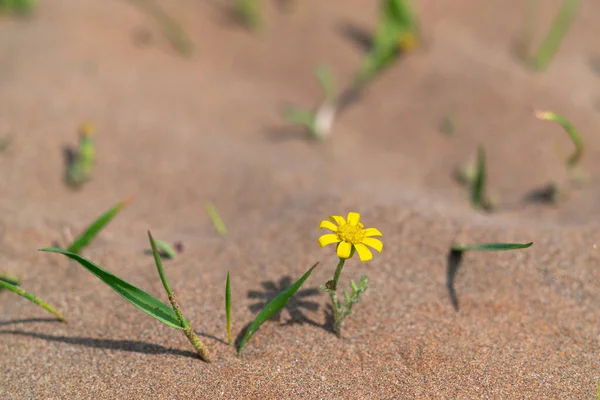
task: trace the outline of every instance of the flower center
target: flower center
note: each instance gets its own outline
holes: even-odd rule
[[[340,240],[349,243],[354,244],[358,244],[362,242],[365,236],[365,232],[363,228],[363,224],[359,223],[356,227],[350,224],[346,224],[339,226],[337,234]]]

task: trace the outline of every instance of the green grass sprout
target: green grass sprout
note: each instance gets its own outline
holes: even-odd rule
[[[67,184],[74,188],[79,188],[85,183],[92,179],[93,169],[95,163],[94,130],[93,124],[89,123],[83,123],[79,129],[79,145],[77,150],[72,156],[72,160],[69,160],[69,163],[67,173]]]
[[[531,67],[537,71],[544,71],[547,67],[557,52],[564,37],[566,35],[576,16],[580,6],[580,0],[565,0],[558,12],[546,36],[543,40],[531,61]]]
[[[36,0],[0,0],[0,13],[6,12],[12,14],[27,14],[31,12],[34,8],[36,4]]]
[[[380,19],[375,32],[371,49],[364,60],[361,66],[355,81],[356,86],[361,86],[371,80],[391,64],[397,57],[400,53],[412,50],[417,44],[419,34],[417,18],[408,0],[382,0],[381,4]]]
[[[566,161],[567,168],[570,169],[577,167],[583,154],[584,148],[583,140],[581,138],[579,134],[572,124],[563,116],[553,112],[547,111],[536,111],[535,115],[537,119],[556,122],[566,131],[575,147],[575,150],[571,156]]]
[[[177,257],[178,253],[178,252],[166,242],[158,239],[154,239],[154,241],[161,257],[164,257],[169,259],[173,259]]]
[[[72,253],[79,254],[83,248],[87,246],[108,223],[131,201],[132,197],[129,197],[117,204],[97,219],[69,246],[67,250]]]
[[[185,57],[191,56],[194,52],[194,43],[186,32],[178,22],[166,12],[153,0],[128,0],[137,5],[160,25],[164,35],[174,49]]]
[[[232,338],[231,315],[231,296],[230,275],[229,271],[227,274],[225,292],[225,298],[226,318],[227,332],[228,344],[231,346],[233,343]]]
[[[52,314],[62,322],[68,322],[63,315],[57,311],[51,306],[44,301],[31,294],[19,287],[8,282],[4,280],[0,279],[0,287],[4,288],[17,294],[27,299],[40,306]]]
[[[481,145],[478,150],[477,162],[476,166],[474,179],[471,183],[471,203],[473,208],[478,210],[491,211],[494,207],[493,202],[487,197],[486,188],[487,181],[486,176],[485,151]]]
[[[326,138],[330,135],[336,112],[337,106],[337,92],[335,78],[330,68],[325,65],[318,65],[315,69],[314,73],[323,91],[323,99],[320,106],[314,111],[293,107],[289,107],[283,110],[283,117],[291,123],[303,126],[309,133],[312,139],[322,140]]]
[[[238,357],[247,343],[260,327],[264,323],[283,309],[290,299],[298,290],[316,267],[318,266],[319,262],[317,262],[297,281],[290,287],[282,291],[266,305],[257,316],[246,331],[238,347],[237,353]]]
[[[518,243],[491,243],[476,245],[468,245],[452,246],[452,251],[462,252],[469,251],[503,251],[521,249],[528,248],[532,246],[533,242],[532,242],[522,244]]]
[[[260,0],[235,0],[235,10],[237,14],[247,29],[254,32],[258,31],[264,27],[262,12],[262,5]]]
[[[227,233],[227,229],[217,209],[212,203],[207,203],[206,208],[207,212],[215,229],[221,236],[225,236]]]
[[[18,276],[8,273],[0,271],[0,280],[16,286],[20,286],[20,280]]]

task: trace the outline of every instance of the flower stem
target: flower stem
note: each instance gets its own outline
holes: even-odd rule
[[[334,322],[333,331],[339,339],[341,336],[341,329],[343,320],[340,313],[336,290],[337,290],[337,284],[346,259],[340,258],[340,260],[335,271],[333,281],[327,283],[328,289],[330,289],[328,292],[330,296],[333,310]]]

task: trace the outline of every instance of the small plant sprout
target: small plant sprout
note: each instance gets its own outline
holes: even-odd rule
[[[78,188],[91,179],[95,160],[94,135],[94,126],[90,123],[83,123],[79,129],[79,146],[68,166],[67,175],[67,181],[68,185],[74,188]]]
[[[225,300],[226,318],[227,336],[228,344],[231,346],[233,343],[232,338],[231,315],[231,296],[230,275],[229,271],[227,274],[225,290]]]
[[[322,140],[330,136],[337,109],[337,93],[335,79],[330,68],[325,65],[319,65],[315,70],[315,75],[324,93],[324,100],[315,112],[299,108],[292,107],[284,109],[284,117],[291,123],[300,125],[306,128],[312,139]]]
[[[79,254],[83,248],[85,248],[112,219],[131,201],[132,197],[128,197],[128,198],[120,202],[103,214],[91,224],[87,228],[78,238],[74,240],[67,250],[72,253]]]
[[[183,331],[201,359],[206,362],[210,362],[209,354],[206,348],[197,336],[191,327],[188,320],[184,317],[166,278],[158,250],[150,232],[148,232],[149,239],[159,276],[167,294],[172,307],[170,307],[155,297],[123,280],[92,262],[74,253],[64,250],[56,248],[45,248],[39,250],[43,251],[63,254],[67,257],[74,260],[110,287],[122,297],[140,310],[156,319],[169,327]]]
[[[64,316],[47,303],[44,301],[26,291],[15,284],[10,283],[6,280],[0,278],[0,288],[3,288],[15,293],[29,300],[43,308],[52,314],[62,322],[67,322]]]
[[[171,259],[172,259],[176,258],[178,254],[177,250],[173,249],[167,242],[157,239],[154,239],[155,244],[159,252],[159,255],[164,258]]]
[[[0,13],[23,14],[27,14],[31,12],[35,6],[36,2],[35,0],[0,0]]]
[[[247,29],[254,32],[258,31],[263,28],[264,25],[262,13],[262,7],[261,0],[235,0],[235,6],[236,12],[239,17]]]
[[[463,254],[468,251],[504,251],[522,249],[528,248],[533,245],[533,242],[523,244],[519,243],[489,243],[477,245],[453,245],[448,253],[447,268],[447,286],[452,304],[454,309],[458,311],[458,298],[455,290],[454,283],[457,272],[462,263]]]
[[[206,210],[216,231],[222,236],[225,236],[227,233],[227,229],[217,209],[211,202],[206,205]]]
[[[371,80],[393,62],[400,53],[411,51],[416,46],[419,39],[418,26],[417,18],[411,7],[408,0],[382,0],[381,4],[380,19],[373,38],[371,49],[364,60],[356,79],[355,84],[361,86]]]
[[[556,122],[564,129],[569,136],[575,148],[574,152],[572,154],[566,161],[567,169],[571,171],[578,166],[584,150],[584,144],[579,134],[572,124],[564,117],[556,113],[548,111],[536,111],[535,115],[537,119]]]
[[[20,282],[20,280],[18,276],[8,273],[0,271],[0,280],[16,286],[19,286]]]
[[[477,210],[490,211],[494,209],[494,201],[486,195],[486,174],[485,153],[483,147],[479,147],[477,157],[476,165],[466,164],[460,168],[457,174],[457,178],[461,183],[469,185],[470,189],[470,194],[472,207]]]
[[[265,306],[256,317],[246,331],[238,346],[237,352],[238,357],[247,343],[260,327],[263,324],[270,319],[284,308],[293,295],[297,292],[319,263],[317,262],[298,280],[288,288],[282,291],[268,303]]]
[[[367,245],[381,253],[384,244],[373,236],[382,236],[381,232],[375,228],[365,228],[360,221],[360,213],[350,212],[346,220],[341,216],[330,216],[328,220],[321,221],[319,229],[329,229],[332,233],[322,235],[319,239],[319,244],[323,247],[332,244],[338,245],[336,251],[339,261],[332,280],[321,286],[321,290],[328,294],[331,300],[334,320],[333,332],[340,338],[344,319],[352,312],[352,306],[359,301],[359,295],[367,289],[368,278],[363,277],[357,285],[353,280],[350,285],[352,290],[351,295],[344,290],[344,303],[338,300],[337,293],[338,281],[346,260],[350,258],[357,252],[361,262],[366,262],[371,260],[373,256]]]
[[[580,5],[580,0],[564,0],[564,1],[555,18],[547,34],[540,45],[536,53],[531,60],[531,67],[535,70],[540,72],[545,70],[557,52],[564,37],[567,33],[578,12]]]

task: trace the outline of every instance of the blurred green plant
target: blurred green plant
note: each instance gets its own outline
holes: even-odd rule
[[[49,248],[39,249],[43,251],[62,254],[69,258],[74,260],[106,284],[121,296],[137,308],[161,322],[169,327],[183,331],[188,339],[195,349],[200,358],[206,362],[210,362],[209,354],[206,348],[197,336],[191,327],[188,320],[184,317],[166,278],[158,250],[150,232],[148,232],[149,239],[159,276],[167,294],[172,307],[170,307],[155,297],[123,280],[92,262],[74,253],[64,250],[56,248]]]
[[[554,112],[546,111],[536,111],[535,115],[537,119],[555,122],[561,126],[569,136],[575,148],[574,152],[572,154],[566,161],[566,166],[568,170],[570,170],[578,166],[584,150],[584,143],[579,134],[571,122],[566,119],[565,117]]]
[[[20,280],[18,276],[5,272],[0,271],[0,280],[4,281],[10,284],[17,286],[19,286],[20,282]]]
[[[230,346],[233,344],[232,337],[231,314],[231,296],[230,275],[229,271],[227,274],[225,292],[225,301],[226,317],[227,337],[228,343]]]
[[[62,322],[67,322],[64,316],[59,312],[54,309],[54,308],[44,301],[26,291],[15,284],[11,283],[4,279],[0,279],[0,288],[3,288],[15,293],[29,300],[43,308],[52,314]]]
[[[357,76],[355,80],[355,85],[361,86],[371,80],[396,60],[397,57],[400,53],[410,51],[417,46],[419,39],[419,31],[417,18],[408,0],[381,0],[380,18],[373,39],[371,49],[364,59]]]
[[[440,124],[440,131],[447,136],[452,136],[454,133],[456,129],[456,125],[455,120],[452,115],[445,115],[442,119],[441,123]]]
[[[291,286],[281,292],[267,304],[265,306],[256,317],[246,331],[238,346],[237,354],[239,356],[247,343],[260,327],[263,324],[283,309],[293,295],[295,294],[319,263],[317,262],[297,281]]]
[[[36,4],[36,0],[0,0],[0,13],[17,14],[27,14],[33,11]]]
[[[291,123],[299,125],[307,129],[311,138],[318,140],[322,140],[326,138],[330,135],[336,112],[337,106],[337,92],[335,78],[330,68],[326,65],[318,65],[315,69],[314,74],[322,89],[324,98],[321,104],[316,111],[293,107],[289,107],[283,110],[283,117]]]
[[[493,199],[487,195],[486,185],[487,185],[486,167],[485,160],[485,150],[480,145],[477,155],[477,161],[475,165],[467,164],[463,165],[457,172],[457,178],[460,182],[469,186],[470,190],[471,204],[475,210],[492,211],[495,207],[495,203]]]
[[[258,31],[264,27],[262,12],[262,2],[259,0],[235,0],[235,10],[238,16],[241,20],[247,29],[254,32]]]
[[[74,188],[78,188],[91,179],[95,162],[94,133],[94,126],[90,123],[84,123],[79,128],[79,144],[78,149],[74,153],[69,161],[67,173],[67,184]]]
[[[128,197],[128,198],[120,202],[103,214],[88,226],[80,236],[74,240],[67,250],[72,253],[79,254],[83,248],[85,248],[112,219],[131,201],[132,197]]]
[[[158,239],[154,239],[157,248],[160,256],[169,259],[173,259],[177,257],[178,253],[177,251],[166,242]]]
[[[207,203],[206,208],[207,212],[215,229],[221,236],[225,236],[227,233],[227,229],[217,209],[212,203]]]

